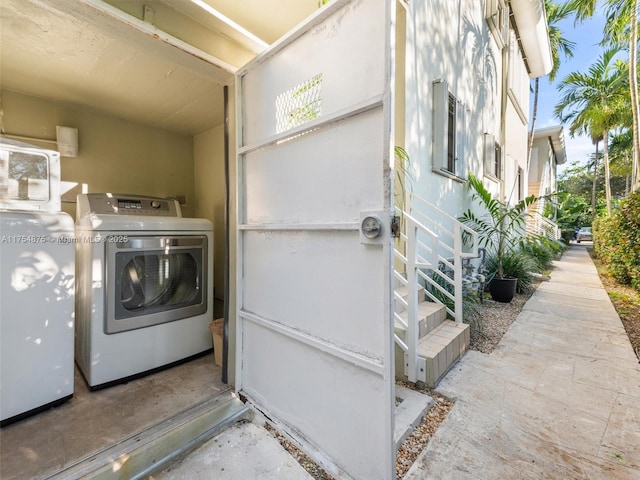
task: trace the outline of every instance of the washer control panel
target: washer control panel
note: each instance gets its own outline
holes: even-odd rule
[[[152,197],[145,197],[136,195],[101,193],[79,194],[78,201],[78,214],[79,218],[83,213],[126,215],[182,217],[179,203],[173,199],[167,199]]]

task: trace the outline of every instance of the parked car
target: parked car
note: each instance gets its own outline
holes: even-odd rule
[[[584,240],[588,241],[592,241],[593,239],[591,228],[592,227],[583,227],[578,230],[578,231],[576,235],[576,239],[577,243],[582,243],[580,242]]]

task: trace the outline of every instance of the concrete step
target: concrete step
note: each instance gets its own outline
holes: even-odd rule
[[[409,291],[406,285],[398,287],[394,291],[399,294],[404,301],[404,303],[398,299],[394,297],[394,305],[396,313],[400,313],[406,310],[405,303],[408,299],[408,295]],[[425,299],[424,287],[420,286],[417,286],[416,289],[417,290],[418,302],[424,301]]]
[[[253,420],[236,422],[184,458],[183,457],[163,470],[141,480],[305,480],[314,479],[265,427],[265,422],[258,413]]]
[[[250,409],[229,391],[205,401],[121,442],[85,459],[47,478],[51,480],[92,479],[90,480],[142,479],[172,463],[176,459],[188,453],[216,435],[233,423],[250,416]]]
[[[421,421],[426,412],[434,403],[433,399],[429,396],[407,388],[400,385],[396,385],[395,397],[396,396],[394,440],[396,451]]]
[[[434,388],[453,365],[458,361],[468,348],[470,341],[470,327],[468,324],[458,323],[447,319],[428,335],[420,339],[418,347],[418,355],[426,360],[426,384]]]
[[[429,386],[434,387],[467,350],[470,342],[470,328],[468,324],[463,324],[448,320],[444,320],[433,330],[420,339],[418,346],[419,366],[423,371],[419,373],[419,378]],[[397,345],[395,345],[396,379],[404,381],[409,380],[404,373],[405,359],[404,351]]]
[[[423,301],[418,304],[418,326],[419,332],[418,337],[421,338],[434,330],[445,320],[447,315],[445,306],[434,302]],[[405,331],[404,327],[398,322],[396,322],[395,329],[396,334],[404,341],[406,340]],[[408,323],[408,311],[399,312],[399,317],[406,323]]]

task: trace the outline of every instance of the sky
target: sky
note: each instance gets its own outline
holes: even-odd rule
[[[573,17],[558,24],[562,31],[565,38],[575,42],[573,57],[568,59],[560,55],[561,65],[554,83],[550,83],[547,77],[540,78],[539,86],[538,112],[535,129],[560,125],[559,119],[553,115],[553,111],[560,98],[560,94],[557,89],[557,85],[571,72],[587,72],[589,68],[597,59],[603,50],[598,44],[602,40],[605,18],[603,14],[599,14],[582,24],[574,26]],[[558,168],[559,173],[576,160],[586,164],[589,155],[595,153],[595,148],[589,137],[580,137],[570,138],[567,125],[564,129],[567,162]]]

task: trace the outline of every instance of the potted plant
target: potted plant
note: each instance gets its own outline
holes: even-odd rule
[[[528,206],[538,200],[536,196],[531,195],[511,206],[505,202],[494,198],[479,179],[470,173],[468,177],[468,182],[473,192],[472,198],[486,211],[483,215],[476,215],[470,208],[458,219],[478,233],[479,242],[495,260],[495,270],[489,273],[487,280],[492,298],[497,301],[507,303],[511,301],[515,293],[518,279],[505,276],[504,272],[503,263],[508,255],[516,253],[525,241],[525,226]]]

